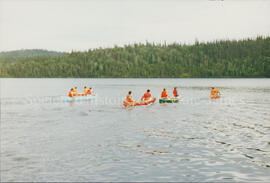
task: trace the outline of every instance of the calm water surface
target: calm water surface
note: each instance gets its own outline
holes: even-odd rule
[[[1,181],[223,181],[270,181],[270,79],[1,79]],[[171,90],[175,86],[179,86],[184,101],[178,104],[156,104],[149,106],[141,106],[126,109],[122,107],[121,102],[128,91],[132,89],[134,98],[139,99],[146,89],[151,89],[153,95],[158,97],[164,87]],[[66,94],[69,88],[76,86],[80,89],[85,85],[92,86],[98,94],[97,100],[93,101],[66,103],[61,102],[60,96]],[[209,100],[209,90],[213,85],[221,88],[222,98],[215,100]]]

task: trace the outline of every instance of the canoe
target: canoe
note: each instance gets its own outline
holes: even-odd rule
[[[133,104],[126,101],[123,101],[123,103],[124,107],[135,106],[148,105],[154,103],[156,100],[156,98],[154,98],[148,101],[145,101],[137,102]]]
[[[161,98],[160,100],[159,98],[159,103],[177,103],[181,100],[178,98]]]
[[[215,99],[220,98],[220,95],[216,95],[218,96],[210,96],[211,99]]]
[[[62,101],[62,102],[66,102],[79,101],[84,101],[97,99],[95,98],[98,96],[94,95],[89,95],[85,96],[76,96],[72,97],[64,96],[61,97]]]

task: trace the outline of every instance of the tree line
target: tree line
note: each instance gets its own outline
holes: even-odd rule
[[[233,40],[224,40],[209,42],[202,42],[196,41],[194,45],[189,45],[177,43],[169,44],[143,43],[128,45],[121,47],[89,49],[83,52],[75,51],[53,55],[43,55],[28,57],[14,57],[10,56],[0,57],[0,77],[15,77],[19,78],[24,77],[40,78],[41,77],[56,78],[60,77],[83,78],[161,78],[204,77],[209,78],[232,77],[270,77],[270,37],[264,37],[260,36],[255,39]]]

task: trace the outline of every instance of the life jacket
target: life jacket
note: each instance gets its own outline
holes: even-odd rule
[[[161,98],[167,98],[167,96],[168,96],[166,91],[162,91]]]
[[[77,93],[77,89],[74,89],[73,92]]]
[[[151,97],[151,93],[145,93],[141,99],[144,100],[149,100]]]
[[[133,102],[132,96],[131,95],[127,95],[126,98],[127,102]]]
[[[173,91],[173,93],[174,97],[178,97],[178,92],[175,88]]]
[[[68,96],[70,97],[74,96],[72,94],[72,90],[71,92],[70,90]]]
[[[77,96],[77,93],[73,91],[71,94],[73,95],[71,96]]]
[[[91,95],[92,93],[90,89],[88,89],[87,92],[87,94]]]
[[[218,95],[220,92],[219,88],[216,88],[215,91]]]
[[[87,94],[87,90],[86,87],[83,91],[84,94]]]
[[[216,94],[216,90],[214,89],[212,89],[210,93],[212,94],[210,95],[215,95]]]

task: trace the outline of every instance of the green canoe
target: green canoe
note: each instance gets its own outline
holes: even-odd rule
[[[169,99],[161,98],[163,99],[159,99],[159,103],[178,103],[179,102],[179,98],[173,98]]]

